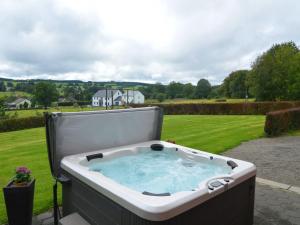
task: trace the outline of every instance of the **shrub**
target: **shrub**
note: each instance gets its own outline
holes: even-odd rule
[[[90,105],[91,103],[91,101],[78,101],[74,102],[61,102],[57,103],[57,106],[73,106],[75,103],[80,106]]]
[[[268,136],[275,136],[288,131],[290,130],[299,129],[300,127],[300,108],[291,108],[293,109],[289,109],[271,112],[267,113],[266,117],[265,126],[265,131]]]
[[[225,99],[216,99],[215,102],[227,102],[227,100]]]
[[[25,118],[20,118],[10,119],[0,120],[0,132],[14,131],[19,130],[31,128],[35,128],[44,126],[44,118],[42,117],[29,117]]]
[[[183,104],[159,104],[159,103],[139,105],[132,105],[133,107],[154,106],[158,106],[163,108],[164,114],[173,115],[182,115],[186,114],[197,115],[264,115],[269,112],[272,111],[286,109],[296,107],[300,107],[300,101],[296,102],[259,102],[237,103],[213,103]]]
[[[57,106],[73,106],[74,102],[59,102],[58,101]]]

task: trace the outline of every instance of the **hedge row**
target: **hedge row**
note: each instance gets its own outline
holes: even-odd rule
[[[132,105],[132,107],[158,106],[163,108],[164,114],[171,115],[185,115],[183,114],[192,115],[264,115],[271,111],[286,109],[296,107],[300,107],[300,101],[296,101],[294,102],[260,102],[238,103],[210,103],[188,104],[146,104]]]
[[[44,109],[44,107],[31,107],[33,108],[29,108],[15,109],[5,108],[5,111],[18,111],[31,110]]]
[[[19,130],[41,127],[45,125],[44,121],[44,117],[28,117],[26,118],[20,118],[12,119],[0,120],[0,132],[14,131]]]
[[[267,135],[272,136],[276,136],[282,133],[286,132],[290,130],[300,129],[300,108],[291,108],[293,109],[289,109],[271,112],[267,113],[266,118],[265,124],[265,128],[264,128]]]
[[[72,105],[76,104],[80,106],[91,105],[91,102],[89,101],[77,101],[75,102],[58,102],[57,105],[60,106],[74,106]]]

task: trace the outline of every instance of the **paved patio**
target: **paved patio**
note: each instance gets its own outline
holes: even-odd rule
[[[254,225],[300,225],[300,141],[300,137],[279,137],[277,138],[264,138],[244,143],[241,145],[225,153],[228,156],[252,162],[257,166],[257,179],[255,202],[255,212]],[[48,212],[34,218],[34,222],[33,225],[53,225],[52,213]]]
[[[269,138],[264,138],[244,143],[237,147],[225,153],[228,156],[252,162],[257,166],[257,178],[255,205],[255,214],[254,225],[300,225],[300,142],[300,137],[287,137]]]
[[[257,175],[258,177],[282,183],[300,187],[300,137],[286,136],[285,137],[269,138],[263,138],[241,144],[241,145],[231,150],[226,152],[225,155],[235,158],[241,159],[252,162],[257,166]]]

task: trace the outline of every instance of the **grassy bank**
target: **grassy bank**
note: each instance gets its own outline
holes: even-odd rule
[[[162,139],[173,139],[179,144],[215,153],[219,153],[235,146],[245,141],[263,136],[264,116],[186,116],[165,116],[163,130]],[[39,213],[46,210],[52,206],[52,185],[53,181],[50,173],[46,150],[45,137],[45,132],[44,128],[37,128],[19,131],[0,133],[0,152],[1,156],[0,161],[1,168],[0,179],[0,187],[5,186],[13,174],[16,166],[24,165],[28,167],[32,170],[33,176],[37,179],[35,195],[34,212]],[[6,216],[3,195],[0,195],[0,225],[6,221]]]

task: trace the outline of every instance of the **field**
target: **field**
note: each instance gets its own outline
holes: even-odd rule
[[[19,110],[15,110],[7,111],[6,113],[11,116],[14,116],[18,118],[21,118],[33,116],[41,116],[45,111],[58,112],[69,112],[82,111],[97,110],[101,110],[105,108],[103,107],[86,107],[65,106],[63,107],[52,107],[46,110],[44,109],[35,109]],[[214,99],[168,99],[161,103],[168,104],[180,104],[199,103],[219,103]],[[19,96],[24,96],[29,95],[29,94],[22,92],[0,92],[0,98],[6,96],[14,95]],[[243,102],[246,100],[244,99],[227,99],[225,103],[236,103]],[[154,99],[148,99],[150,100],[146,100],[145,104],[151,104],[158,103],[158,101]],[[252,102],[255,100],[253,99],[249,99],[248,102]],[[115,106],[114,108],[119,108]]]
[[[264,116],[165,116],[162,137],[163,140],[170,139],[174,140],[179,144],[215,153],[220,153],[239,144],[243,141],[257,138],[263,135]],[[36,128],[20,131],[8,132],[4,133],[0,133],[0,152],[1,156],[0,161],[1,168],[0,181],[0,186],[3,187],[13,175],[16,166],[24,165],[28,167],[32,170],[33,176],[37,179],[35,195],[34,212],[39,213],[46,210],[52,206],[52,188],[53,180],[50,174],[45,142],[45,132],[44,128]],[[1,194],[0,201],[0,224],[6,221],[3,196]]]
[[[79,107],[69,106],[66,106],[62,107],[52,107],[46,110],[44,109],[35,109],[21,110],[17,110],[7,111],[6,113],[9,115],[17,115],[17,118],[22,118],[32,116],[39,116],[43,114],[43,112],[47,111],[64,112],[85,111],[94,110],[101,110],[105,108],[103,107]],[[215,99],[168,99],[161,103],[168,104],[176,104],[207,103],[219,103],[215,101],[217,100]],[[242,99],[227,99],[226,103],[236,103],[243,102],[246,100]],[[145,104],[158,103],[158,101],[149,99],[148,101],[147,99]],[[253,103],[254,99],[250,99],[248,101]],[[8,93],[6,92],[0,92],[0,96],[1,98],[1,93]],[[115,106],[114,108],[119,108]]]
[[[37,109],[19,110],[15,110],[7,111],[5,112],[9,115],[12,115],[17,114],[17,118],[21,118],[33,116],[42,116],[45,111],[54,112],[70,112],[83,111],[98,110],[102,110],[106,108],[102,107],[78,107],[70,106],[66,106],[64,107],[54,107],[47,109]],[[116,108],[115,106],[114,108]]]
[[[17,91],[12,92],[8,91],[6,92],[0,92],[0,98],[12,96],[21,97],[26,97],[24,96],[30,97],[31,95],[25,92]]]

